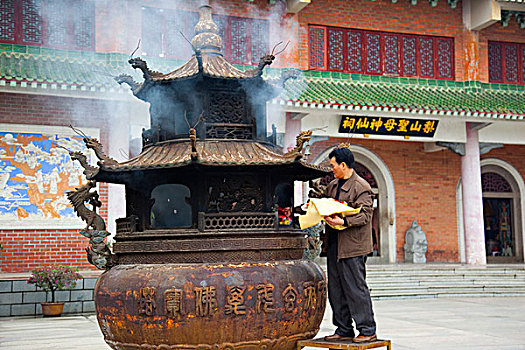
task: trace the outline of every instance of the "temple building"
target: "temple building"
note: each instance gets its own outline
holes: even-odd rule
[[[313,167],[326,164],[329,152],[342,143],[349,144],[356,157],[356,171],[368,180],[375,193],[374,231],[375,251],[370,261],[379,264],[404,263],[405,234],[415,220],[425,234],[427,244],[426,261],[471,264],[524,263],[525,252],[525,2],[508,0],[280,0],[210,0],[225,59],[233,64],[229,72],[256,72],[264,55],[275,55],[273,64],[262,71],[262,78],[273,86],[285,85],[267,105],[267,124],[252,130],[247,120],[240,129],[215,131],[241,133],[246,129],[258,139],[272,139],[285,153],[293,149],[300,131],[313,131],[303,159]],[[0,267],[2,272],[23,272],[57,262],[85,269],[92,268],[85,259],[86,239],[77,233],[84,225],[69,206],[64,194],[86,181],[80,168],[72,162],[63,148],[86,152],[83,136],[99,139],[107,155],[121,164],[138,155],[145,144],[159,142],[197,125],[199,116],[188,109],[187,124],[174,125],[168,136],[155,134],[155,123],[162,124],[165,111],[153,102],[156,97],[132,81],[182,79],[199,65],[190,42],[198,19],[199,1],[87,0],[63,0],[7,0],[0,4]],[[98,189],[103,205],[98,213],[105,218],[110,232],[116,232],[115,220],[126,216],[120,204],[125,196],[123,187],[101,183]],[[309,184],[296,182],[295,201],[302,204],[307,198]],[[129,67],[130,58],[140,68],[139,56],[149,63],[142,71]],[[285,72],[296,79],[279,80]],[[237,103],[226,98],[224,104],[232,103],[232,111]],[[208,159],[221,156],[219,150]],[[213,62],[207,67],[213,75]],[[89,161],[97,163],[94,154]]]

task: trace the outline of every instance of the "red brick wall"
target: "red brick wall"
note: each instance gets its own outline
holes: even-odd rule
[[[107,120],[111,113],[112,104],[102,100],[36,95],[5,93],[0,93],[0,123],[45,125],[66,126],[71,124],[76,127],[100,128],[101,143],[107,146],[108,132],[108,124]],[[0,242],[4,249],[0,251],[0,270],[4,272],[19,272],[28,271],[34,268],[51,264],[65,264],[84,269],[90,269],[95,268],[87,262],[84,249],[88,244],[88,239],[80,235],[76,229],[7,230],[0,230]],[[107,220],[107,207],[108,189],[106,184],[100,183],[99,188],[99,194],[103,205],[97,212]]]
[[[459,262],[456,205],[456,189],[461,173],[460,157],[447,150],[430,153],[424,152],[423,143],[417,142],[366,140],[355,140],[351,143],[365,147],[379,156],[388,168],[393,178],[395,190],[397,259],[401,263],[404,259],[404,253],[405,233],[415,219],[426,234],[428,243],[427,262]],[[310,148],[312,153],[310,159],[314,159],[321,152],[338,143],[349,141],[345,138],[332,138],[328,140],[314,143]]]
[[[25,272],[43,266],[57,264],[62,264],[77,267],[80,269],[93,269],[94,267],[87,262],[85,249],[88,244],[88,239],[80,235],[77,230],[56,229],[49,229],[45,230],[0,230],[0,241],[4,249],[0,253],[0,263],[2,272]]]
[[[491,151],[481,156],[481,158],[495,158],[500,159],[505,161],[514,167],[521,175],[525,180],[525,146],[515,145],[505,145],[504,147],[491,150]]]
[[[446,1],[438,1],[437,7],[431,7],[428,1],[419,2],[414,6],[407,1],[400,1],[394,4],[389,0],[368,1],[354,0],[331,0],[328,7],[326,1],[313,1],[299,13],[300,31],[299,55],[301,58],[300,69],[308,69],[308,25],[313,24],[389,32],[454,37],[455,41],[455,58],[456,80],[462,80],[464,55],[463,50],[463,32],[461,4],[455,9],[451,9]]]

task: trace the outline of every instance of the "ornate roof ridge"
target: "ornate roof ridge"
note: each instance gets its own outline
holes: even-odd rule
[[[202,165],[223,166],[240,166],[263,165],[271,166],[299,164],[308,168],[321,171],[328,171],[327,168],[309,163],[297,157],[288,157],[273,145],[249,140],[208,139],[204,141],[196,141],[197,158],[192,159],[192,144],[190,139],[182,139],[174,141],[164,142],[146,147],[142,153],[131,159],[115,164],[101,164],[100,169],[104,171],[129,171],[159,168],[169,168],[186,166],[193,163]]]

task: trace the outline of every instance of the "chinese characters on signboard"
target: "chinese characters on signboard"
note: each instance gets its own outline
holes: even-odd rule
[[[418,137],[433,137],[437,128],[439,121],[435,120],[412,119],[376,117],[362,116],[343,116],[340,123],[339,132],[344,133],[366,134],[381,135],[407,136]]]

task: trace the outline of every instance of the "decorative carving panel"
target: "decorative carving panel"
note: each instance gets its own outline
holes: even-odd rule
[[[264,195],[258,178],[242,176],[209,177],[207,191],[208,195],[206,212],[259,212],[263,210],[263,201]]]
[[[381,73],[381,57],[380,38],[379,34],[366,33],[366,73]]]
[[[454,79],[454,42],[452,38],[443,38],[431,36],[415,35],[407,35],[385,32],[315,26],[310,28],[309,34],[310,68],[337,71],[400,76],[417,76],[431,78]],[[327,58],[327,68],[323,62],[324,54]]]
[[[133,215],[132,216],[124,218],[120,218],[116,219],[116,233],[119,234],[129,234],[137,231],[138,220],[138,216]]]
[[[390,74],[399,75],[399,63],[398,37],[394,35],[384,35],[384,74]]]
[[[235,63],[243,63],[247,62],[247,52],[246,48],[247,44],[247,22],[241,19],[231,18],[231,60]]]
[[[301,249],[305,247],[304,239],[300,233],[294,237],[290,236],[290,232],[284,233],[284,237],[249,237],[243,234],[235,238],[213,238],[209,237],[205,240],[197,239],[142,240],[145,238],[140,238],[141,232],[134,234],[134,238],[138,236],[140,240],[119,242],[115,243],[114,248],[114,252],[118,254],[127,253],[154,253],[177,252],[181,253],[196,252],[232,251],[259,250],[292,249]],[[268,233],[268,230],[277,230],[276,226],[270,226],[270,222],[275,224],[275,213],[269,213],[232,213],[228,214],[222,213],[211,214],[199,213],[199,220],[205,225],[201,227],[199,231],[231,229],[265,229],[264,233]],[[259,226],[237,225],[235,221],[245,216],[248,218],[261,221]],[[232,224],[221,224],[214,222],[220,220],[229,220]],[[263,227],[263,221],[267,223]]]
[[[433,77],[434,75],[433,47],[433,38],[419,38],[419,44],[420,68],[421,74],[420,72],[421,77]]]
[[[402,71],[403,75],[408,76],[413,76],[417,75],[416,50],[416,37],[402,37]]]
[[[518,45],[505,45],[505,82],[516,83],[518,82]]]
[[[330,70],[343,70],[344,68],[343,38],[343,30],[339,30],[329,29],[328,32],[328,65]]]
[[[453,54],[452,56],[453,48],[453,40],[449,39],[437,39],[438,50],[437,54],[438,72],[438,78],[453,78],[454,74],[453,73]]]
[[[254,129],[253,125],[249,124],[236,124],[214,123],[206,123],[206,138],[217,139],[239,139],[243,140],[248,139],[254,139]]]
[[[29,43],[42,44],[42,34],[41,11],[42,8],[40,0],[24,0],[22,3],[22,23],[23,43]]]
[[[325,45],[325,28],[316,27],[312,27],[309,31],[309,43],[310,63],[310,67],[313,68],[324,69],[325,67],[324,59]]]
[[[508,193],[513,191],[509,183],[500,175],[496,173],[491,172],[487,173],[482,173],[482,192],[503,192]]]
[[[210,95],[210,100],[207,112],[206,119],[207,123],[217,123],[221,122],[236,123],[240,123],[245,122],[245,109],[246,101],[244,95],[237,93],[231,93],[223,91],[216,91]]]
[[[500,82],[503,80],[502,67],[502,59],[501,44],[497,43],[489,43],[488,51],[489,67],[489,81],[494,82]]]
[[[525,44],[502,42],[489,42],[488,46],[489,66],[489,82],[500,83],[511,83],[509,84],[523,83],[525,79]]]
[[[211,214],[199,213],[199,230],[203,231],[206,230],[242,229],[275,229],[278,222],[275,213],[247,213],[231,214],[223,213]]]
[[[302,259],[304,251],[304,247],[299,249],[285,249],[259,250],[259,249],[243,251],[227,251],[195,252],[160,253],[158,252],[146,254],[127,253],[119,254],[119,264],[156,264],[179,263],[212,263],[235,262],[259,261],[280,260],[291,260]]]
[[[0,3],[0,40],[9,41],[15,41],[15,0],[2,0]]]
[[[362,35],[360,32],[350,31],[348,33],[348,48],[347,46],[348,54],[348,70],[351,71],[362,72]]]
[[[269,30],[268,25],[268,21],[264,20],[252,20],[251,25],[251,64],[258,64],[260,58],[268,53],[268,36]]]

